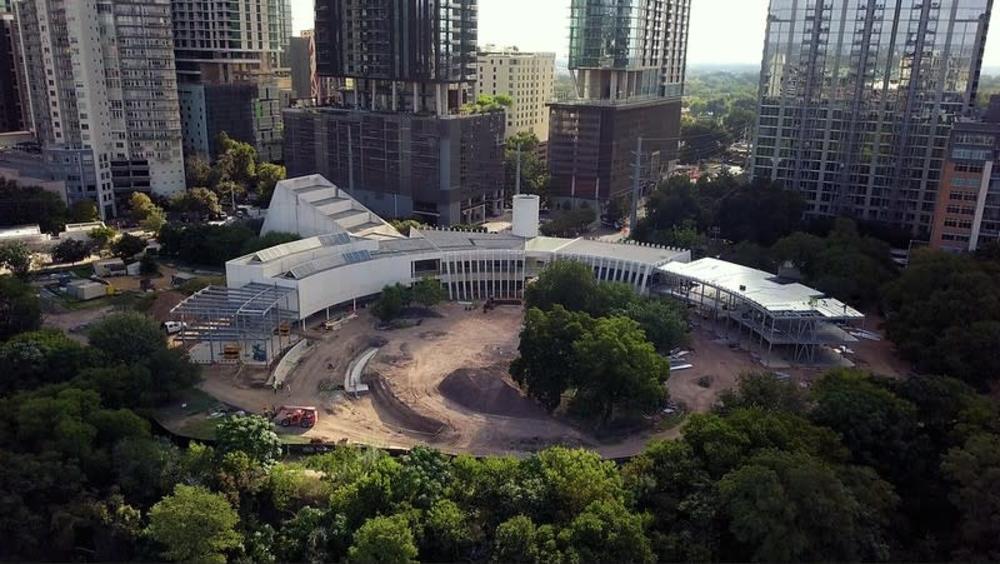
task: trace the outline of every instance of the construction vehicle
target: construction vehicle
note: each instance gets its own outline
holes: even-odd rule
[[[297,426],[303,428],[311,428],[316,424],[318,417],[318,412],[316,408],[311,406],[290,406],[286,405],[280,407],[275,414],[274,419],[277,423],[283,427]]]

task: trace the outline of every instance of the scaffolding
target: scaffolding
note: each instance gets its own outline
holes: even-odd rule
[[[296,290],[292,288],[256,283],[252,283],[240,288],[209,286],[187,298],[171,310],[172,319],[181,323],[181,330],[173,338],[186,343],[204,343],[208,345],[209,359],[213,362],[251,362],[269,364],[295,342],[290,330],[294,322],[298,319]]]

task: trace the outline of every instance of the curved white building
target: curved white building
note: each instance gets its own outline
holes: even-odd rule
[[[314,316],[330,316],[331,309],[377,295],[387,284],[411,284],[426,277],[440,280],[451,300],[520,299],[526,282],[555,260],[571,260],[591,265],[597,280],[630,284],[641,294],[656,293],[687,301],[706,317],[741,328],[762,345],[795,346],[795,359],[809,359],[817,346],[853,341],[838,325],[864,317],[859,312],[804,285],[783,283],[772,274],[713,259],[690,262],[690,251],[659,246],[537,236],[537,200],[517,202],[513,232],[494,233],[413,228],[408,238],[319,175],[281,181],[276,189],[263,230],[300,233],[306,238],[231,260],[226,265],[227,287],[237,298],[227,301],[235,327],[239,316],[249,312],[302,322]],[[186,303],[189,309],[198,307],[196,294]],[[218,297],[205,308],[217,307]]]
[[[526,279],[535,276],[546,264],[562,258],[591,264],[598,280],[629,283],[642,293],[649,289],[657,268],[673,261],[689,262],[690,251],[650,245],[609,243],[590,240],[515,235],[538,233],[538,197],[524,196],[517,207],[512,234],[428,229],[413,229],[407,238],[347,194],[319,175],[283,180],[276,188],[263,230],[299,233],[307,238],[228,261],[226,268],[228,286],[235,289],[254,283],[294,289],[294,308],[300,320],[378,293],[384,286],[399,283],[408,285],[422,278],[432,277],[440,280],[453,300],[478,300],[520,297]]]

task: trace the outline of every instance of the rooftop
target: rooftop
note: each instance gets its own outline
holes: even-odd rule
[[[678,275],[695,282],[714,287],[739,296],[773,313],[809,313],[831,319],[860,319],[864,317],[862,313],[838,300],[826,297],[819,291],[797,283],[782,283],[771,273],[711,258],[704,258],[690,263],[671,262],[658,267],[662,272]]]

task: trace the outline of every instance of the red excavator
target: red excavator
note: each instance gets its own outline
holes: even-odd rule
[[[318,417],[318,413],[316,407],[306,406],[286,406],[279,407],[273,419],[283,427],[297,426],[303,428],[311,428],[316,424]]]

